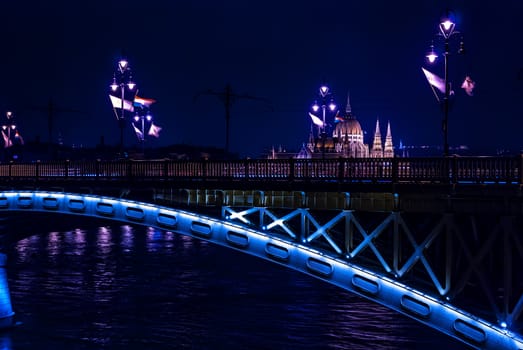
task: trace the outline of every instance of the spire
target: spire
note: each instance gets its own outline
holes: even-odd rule
[[[379,158],[383,157],[382,139],[379,124],[379,119],[377,119],[376,126],[373,143],[371,151],[371,157],[374,158]]]
[[[311,123],[311,128],[308,140],[307,147],[310,152],[314,152],[315,141],[314,139],[313,132],[313,128]]]
[[[390,121],[388,121],[387,130],[383,154],[384,157],[390,157],[390,158],[394,157],[394,149],[393,145],[391,132],[390,125]]]
[[[347,97],[346,114],[347,117],[350,118],[352,117],[352,112],[350,102],[350,92],[349,92]]]

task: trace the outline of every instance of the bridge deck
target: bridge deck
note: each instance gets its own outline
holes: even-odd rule
[[[167,160],[141,161],[65,161],[0,164],[0,187],[4,189],[40,189],[70,192],[101,193],[118,197],[163,201],[164,203],[212,206],[229,205],[301,207],[332,209],[427,211],[443,212],[450,211],[522,213],[523,159],[519,157],[477,157],[361,159],[302,160],[181,161]]]

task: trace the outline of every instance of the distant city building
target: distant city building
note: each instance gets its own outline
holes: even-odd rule
[[[383,143],[380,129],[379,120],[377,120],[372,146],[365,143],[363,130],[359,122],[353,114],[350,103],[350,98],[348,96],[345,114],[341,116],[339,110],[334,119],[334,127],[329,136],[329,131],[320,131],[319,127],[315,136],[312,124],[307,143],[303,144],[300,150],[296,155],[288,152],[282,152],[281,148],[277,150],[273,149],[267,157],[271,159],[286,159],[290,158],[307,159],[331,159],[343,157],[344,158],[389,158],[394,157],[394,147],[392,137],[390,122],[388,122],[385,140]]]

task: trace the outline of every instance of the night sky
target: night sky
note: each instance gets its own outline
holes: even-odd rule
[[[204,91],[223,92],[228,83],[236,94],[257,97],[269,101],[237,99],[232,108],[230,150],[244,156],[255,157],[275,146],[297,151],[307,138],[311,124],[308,112],[322,81],[328,82],[340,108],[344,110],[349,91],[353,113],[367,133],[365,142],[371,143],[377,118],[383,127],[390,121],[395,145],[441,145],[443,140],[441,129],[442,112],[421,70],[422,65],[443,77],[443,60],[429,68],[424,57],[434,39],[435,50],[441,51],[443,42],[435,40],[440,16],[447,7],[457,15],[457,29],[462,33],[467,52],[464,56],[452,55],[449,59],[449,74],[456,94],[449,116],[449,142],[451,146],[465,145],[478,150],[510,149],[518,151],[523,148],[523,4],[521,0],[480,1],[272,1],[162,1],[158,0],[138,1],[4,1],[0,7],[2,50],[0,57],[0,110],[2,121],[7,110],[13,111],[26,142],[38,139],[47,143],[47,106],[51,98],[56,106],[54,134],[55,143],[60,132],[65,144],[88,147],[97,145],[103,135],[106,144],[119,144],[119,129],[108,96],[109,88],[118,60],[124,52],[131,66],[140,96],[158,100],[150,109],[162,131],[159,139],[148,138],[146,145],[152,147],[179,144],[225,147],[225,106],[217,96],[205,94],[195,97]],[[467,74],[476,82],[474,97],[467,96],[459,86]],[[126,145],[138,144],[130,125],[125,134]],[[451,39],[451,50],[457,53],[459,37]]]

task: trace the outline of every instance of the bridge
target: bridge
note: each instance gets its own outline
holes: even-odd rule
[[[0,212],[7,216],[12,212],[43,212],[47,215],[79,215],[154,227],[198,238],[252,255],[305,273],[385,306],[479,349],[523,349],[522,313],[523,307],[523,275],[519,269],[523,262],[522,228],[523,220],[523,158],[518,157],[472,157],[306,160],[172,161],[67,161],[0,164]],[[8,326],[13,317],[4,267],[0,272],[0,316],[4,326]]]

